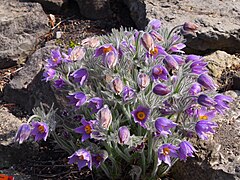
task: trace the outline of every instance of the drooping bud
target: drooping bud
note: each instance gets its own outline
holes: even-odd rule
[[[120,144],[124,144],[128,143],[130,137],[130,133],[129,129],[125,126],[123,126],[119,128],[118,132],[118,136]]]
[[[111,88],[113,92],[114,90],[114,93],[119,94],[123,91],[123,84],[122,80],[118,77],[114,79],[113,79],[110,84],[110,88]]]
[[[148,51],[149,51],[154,48],[154,42],[152,36],[148,33],[145,32],[142,36],[141,41],[143,45],[146,49]]]
[[[153,92],[158,95],[162,96],[166,95],[172,91],[165,85],[161,83],[160,83],[158,84],[153,88]]]
[[[20,142],[18,143],[21,144],[23,143],[23,141],[27,140],[30,135],[31,131],[31,128],[29,124],[25,123],[23,123],[18,129],[17,133],[16,133],[14,141],[16,142]]]
[[[163,61],[165,65],[166,64],[169,68],[174,69],[178,69],[179,67],[178,63],[177,62],[171,55],[167,55],[164,59]]]
[[[97,118],[100,124],[104,129],[108,129],[112,122],[112,115],[110,110],[107,105],[104,105],[104,107],[98,111],[97,116]]]
[[[138,75],[137,82],[140,89],[144,89],[149,85],[150,81],[150,80],[149,76],[145,73],[141,73]]]
[[[216,85],[214,83],[212,78],[206,74],[202,74],[198,77],[197,82],[206,88],[211,90],[215,90],[216,89]]]

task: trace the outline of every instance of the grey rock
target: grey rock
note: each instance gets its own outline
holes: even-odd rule
[[[239,170],[240,164],[240,133],[239,129],[240,123],[240,97],[238,91],[227,91],[224,95],[229,95],[234,98],[234,102],[230,104],[231,109],[223,116],[216,117],[215,120],[219,126],[215,135],[211,137],[208,141],[196,140],[197,139],[192,140],[194,144],[197,144],[196,148],[198,152],[196,153],[195,158],[190,158],[185,162],[179,161],[173,166],[172,173],[173,177],[178,180],[178,179],[191,180],[194,176],[194,179],[199,180],[206,180],[204,179],[213,180],[235,180],[240,179],[240,174]]]
[[[166,2],[165,0],[124,0],[124,1],[130,9],[132,18],[136,24],[138,28],[143,29],[149,20],[154,18],[162,20],[163,26],[171,28],[175,26],[180,25],[187,21],[193,22],[199,25],[199,29],[197,32],[196,37],[191,36],[187,36],[187,45],[191,52],[202,52],[218,50],[223,50],[229,52],[240,52],[240,35],[240,1],[234,0],[223,1],[221,0],[215,0],[201,1],[201,3],[197,0],[184,0],[180,1],[174,0],[170,0]]]
[[[39,106],[40,102],[44,103],[50,106],[54,103],[56,105],[58,104],[56,100],[55,96],[49,84],[41,80],[43,79],[42,72],[42,68],[44,64],[44,60],[46,60],[50,55],[51,48],[55,50],[56,46],[47,46],[38,50],[31,55],[28,59],[26,64],[13,78],[4,88],[3,93],[3,99],[7,102],[12,102],[20,105],[29,112],[31,112],[32,108]]]
[[[87,18],[94,20],[108,18],[112,16],[111,14],[112,14],[110,7],[110,0],[87,0],[89,1],[83,0],[75,0],[78,4],[80,12],[81,15]]]
[[[9,67],[15,65],[19,63],[23,63],[28,55],[35,50],[35,47],[40,40],[41,40],[41,36],[45,34],[48,30],[47,24],[48,20],[47,16],[42,9],[41,5],[36,3],[25,3],[19,2],[12,0],[6,1],[8,0],[3,0],[0,4],[0,69]]]

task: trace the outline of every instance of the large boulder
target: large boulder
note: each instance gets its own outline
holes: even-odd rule
[[[6,68],[15,65],[19,63],[23,63],[28,55],[34,51],[35,51],[35,47],[40,40],[41,42],[41,36],[48,32],[49,28],[47,26],[48,22],[48,18],[42,9],[41,5],[36,3],[28,3],[18,2],[14,0],[3,0],[0,4],[0,69]]]
[[[224,50],[228,52],[240,52],[240,38],[239,34],[240,28],[239,24],[240,20],[239,18],[240,10],[240,1],[232,0],[225,1],[219,0],[212,1],[208,0],[199,2],[199,0],[184,0],[180,1],[176,0],[170,0],[166,2],[165,0],[123,0],[130,9],[132,18],[135,22],[138,28],[142,29],[145,27],[149,20],[154,19],[152,18],[160,19],[164,25],[170,28],[175,26],[180,25],[188,21],[194,22],[199,25],[199,29],[196,37],[189,36],[187,44],[191,51],[203,52],[215,50]]]

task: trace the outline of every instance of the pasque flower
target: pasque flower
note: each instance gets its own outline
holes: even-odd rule
[[[150,80],[149,76],[145,73],[139,73],[137,80],[138,85],[140,89],[144,89],[149,85],[150,81]]]
[[[161,26],[161,21],[157,19],[152,19],[149,23],[149,24],[152,28],[154,30],[158,30]]]
[[[136,109],[133,111],[131,113],[133,117],[135,122],[139,124],[141,126],[145,128],[146,128],[146,125],[145,124],[148,119],[150,115],[150,109],[147,107],[142,106],[138,106],[137,109]]]
[[[163,80],[167,80],[168,78],[168,72],[166,68],[164,66],[160,65],[157,65],[153,67],[152,72],[152,79],[155,80],[160,80],[158,79]]]
[[[149,52],[149,51],[154,49],[154,41],[152,37],[149,33],[145,32],[146,33],[143,33],[141,40],[142,44],[147,51]]]
[[[126,102],[136,97],[136,92],[131,88],[127,86],[125,86],[123,90],[123,101]]]
[[[178,148],[179,155],[179,159],[182,160],[186,161],[187,157],[194,157],[193,153],[197,150],[187,141],[182,141],[179,145],[179,150]]]
[[[192,73],[197,74],[202,74],[208,72],[207,68],[206,70],[207,63],[202,61],[203,60],[200,60],[192,62],[191,66],[190,64],[191,71]]]
[[[102,127],[105,129],[109,129],[110,124],[111,126],[112,120],[112,114],[110,110],[107,105],[103,105],[105,106],[99,110],[97,114],[97,119]]]
[[[155,86],[153,89],[153,93],[157,94],[158,95],[163,96],[168,94],[172,91],[167,87],[167,85],[160,83],[156,85]]]
[[[202,109],[198,109],[197,112],[197,116],[199,120],[209,120],[209,121],[213,119],[215,117],[216,113],[216,111],[207,111],[207,108],[203,106],[203,107],[200,108]]]
[[[97,121],[93,120],[87,121],[84,119],[81,120],[82,126],[79,127],[74,129],[75,132],[78,133],[82,134],[82,139],[81,141],[83,142],[88,139],[90,138],[92,132],[93,126],[93,124]]]
[[[219,94],[215,96],[214,99],[216,103],[215,108],[219,113],[223,114],[225,110],[230,108],[228,104],[234,100],[229,96],[227,96]]]
[[[167,55],[167,54],[162,46],[157,45],[157,46],[154,47],[147,52],[147,57],[150,58],[148,57],[153,57],[155,59],[160,55]]]
[[[210,107],[214,106],[216,103],[213,99],[204,94],[203,94],[199,95],[199,96],[197,100],[198,103],[203,106]]]
[[[23,123],[23,125],[22,123],[20,127],[19,127],[14,139],[15,142],[19,142],[20,145],[21,143],[22,145],[23,141],[27,140],[31,133],[31,126],[27,123]]]
[[[76,106],[78,108],[83,105],[86,101],[86,99],[87,99],[85,94],[81,92],[74,92],[76,93],[72,93],[68,96],[66,97],[70,100],[69,104],[72,105]]]
[[[46,70],[43,74],[43,78],[44,76],[43,80],[47,81],[45,82],[52,80],[55,76],[56,72],[57,71],[51,68],[48,68],[47,71]]]
[[[89,151],[85,149],[81,149],[77,150],[74,154],[67,158],[69,158],[69,163],[72,164],[76,162],[77,162],[79,171],[83,168],[83,167],[88,166],[91,171],[92,167],[92,159],[91,155]]]
[[[32,122],[33,130],[31,131],[31,135],[35,136],[35,141],[40,141],[42,138],[45,142],[46,140],[49,132],[49,128],[47,124],[43,122]]]
[[[178,148],[175,146],[171,144],[163,144],[158,150],[158,164],[159,166],[162,162],[162,161],[169,165],[170,167],[171,165],[171,157],[177,158],[178,156],[177,152]]]
[[[181,31],[183,35],[190,34],[194,34],[195,32],[198,28],[198,27],[195,23],[189,22],[185,22],[183,25],[182,29],[181,30]]]
[[[153,38],[155,40],[159,41],[163,41],[164,39],[163,38],[157,31],[153,30],[149,32],[151,33],[150,34]]]
[[[167,135],[171,135],[173,133],[169,130],[172,128],[176,127],[177,125],[177,124],[168,119],[163,117],[159,117],[155,122],[155,127],[157,131],[156,134],[162,136],[167,137]]]
[[[48,67],[52,67],[52,68],[56,67],[60,64],[62,63],[62,56],[60,52],[60,51],[59,47],[58,49],[52,50],[51,53],[51,57],[47,60],[48,64]]]
[[[215,132],[213,128],[214,128],[218,127],[217,123],[207,120],[201,120],[197,122],[195,128],[197,134],[201,139],[206,140],[208,139],[207,134],[214,134]]]
[[[123,126],[119,128],[118,133],[119,142],[120,144],[124,144],[128,143],[130,137],[130,133],[129,129],[125,126]]]
[[[98,151],[98,152],[94,154],[90,154],[92,155],[92,165],[94,165],[97,169],[101,164],[102,163],[108,158],[108,154],[107,151],[103,150],[102,150]]]
[[[88,74],[89,75],[87,70],[88,69],[82,68],[80,69],[79,69],[73,72],[71,75],[74,79],[74,81],[80,84],[80,86],[81,86],[85,83],[88,78]]]
[[[214,84],[213,79],[208,75],[206,74],[202,74],[198,77],[197,82],[203,86],[204,87],[211,90],[215,90],[216,89],[216,85]]]
[[[62,88],[66,85],[63,79],[61,78],[63,77],[59,77],[59,79],[55,80],[54,83],[54,87],[58,89]]]
[[[85,55],[86,52],[85,48],[77,46],[76,47],[72,48],[74,49],[70,48],[69,47],[68,54],[63,53],[64,58],[64,62],[68,62],[79,61],[83,59]]]
[[[189,92],[190,95],[196,95],[201,92],[201,88],[200,84],[196,83],[192,83],[194,84],[190,87]]]
[[[106,67],[110,68],[114,68],[116,66],[118,57],[117,58],[117,54],[113,51],[111,51],[107,53],[104,59],[104,63]]]
[[[88,108],[91,108],[92,109],[91,113],[94,114],[92,113],[97,113],[99,109],[100,110],[103,106],[103,99],[98,97],[94,97],[94,98],[89,99],[88,104]]]
[[[179,64],[178,63],[173,57],[174,56],[168,55],[167,54],[163,60],[164,63],[168,68],[173,69],[178,69],[179,68]]]
[[[179,43],[174,45],[170,48],[170,51],[175,52],[181,53],[185,53],[185,52],[181,50],[186,47],[186,45],[182,43]]]
[[[113,79],[110,84],[110,87],[114,93],[119,94],[123,91],[123,84],[122,80],[118,77],[117,77]]]
[[[110,44],[105,44],[101,46],[95,50],[95,57],[98,57],[102,55],[105,57],[107,54],[107,53],[111,52],[115,52],[113,53],[117,54],[117,49],[116,51],[115,47]]]

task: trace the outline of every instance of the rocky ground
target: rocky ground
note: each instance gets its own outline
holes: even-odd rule
[[[161,0],[90,0],[88,4],[79,0],[3,0],[0,4],[0,173],[14,175],[15,179],[80,179],[92,179],[92,175],[87,171],[81,173],[66,163],[66,154],[54,144],[53,140],[41,144],[32,143],[20,145],[13,144],[13,138],[19,124],[25,121],[31,114],[32,108],[38,106],[41,101],[49,105],[53,102],[61,106],[49,85],[41,81],[43,64],[51,49],[57,46],[68,47],[79,42],[86,37],[108,33],[112,28],[121,26],[143,28],[149,19],[156,18],[161,19],[164,25],[171,27],[182,24],[186,21],[191,21],[199,24],[199,29],[195,36],[187,36],[188,42],[188,51],[204,55],[209,64],[209,69],[219,87],[219,92],[229,94],[235,99],[231,106],[231,111],[217,120],[220,125],[216,134],[209,142],[198,142],[198,152],[195,158],[190,159],[184,164],[178,162],[171,172],[174,179],[193,179],[201,180],[206,179],[217,180],[240,179],[240,103],[240,16],[239,1],[234,0],[224,1],[218,0],[214,1],[208,0],[200,3],[196,0],[184,0],[180,1],[172,0],[165,1]],[[55,16],[49,16],[50,12]],[[85,9],[92,9],[86,12]]]

